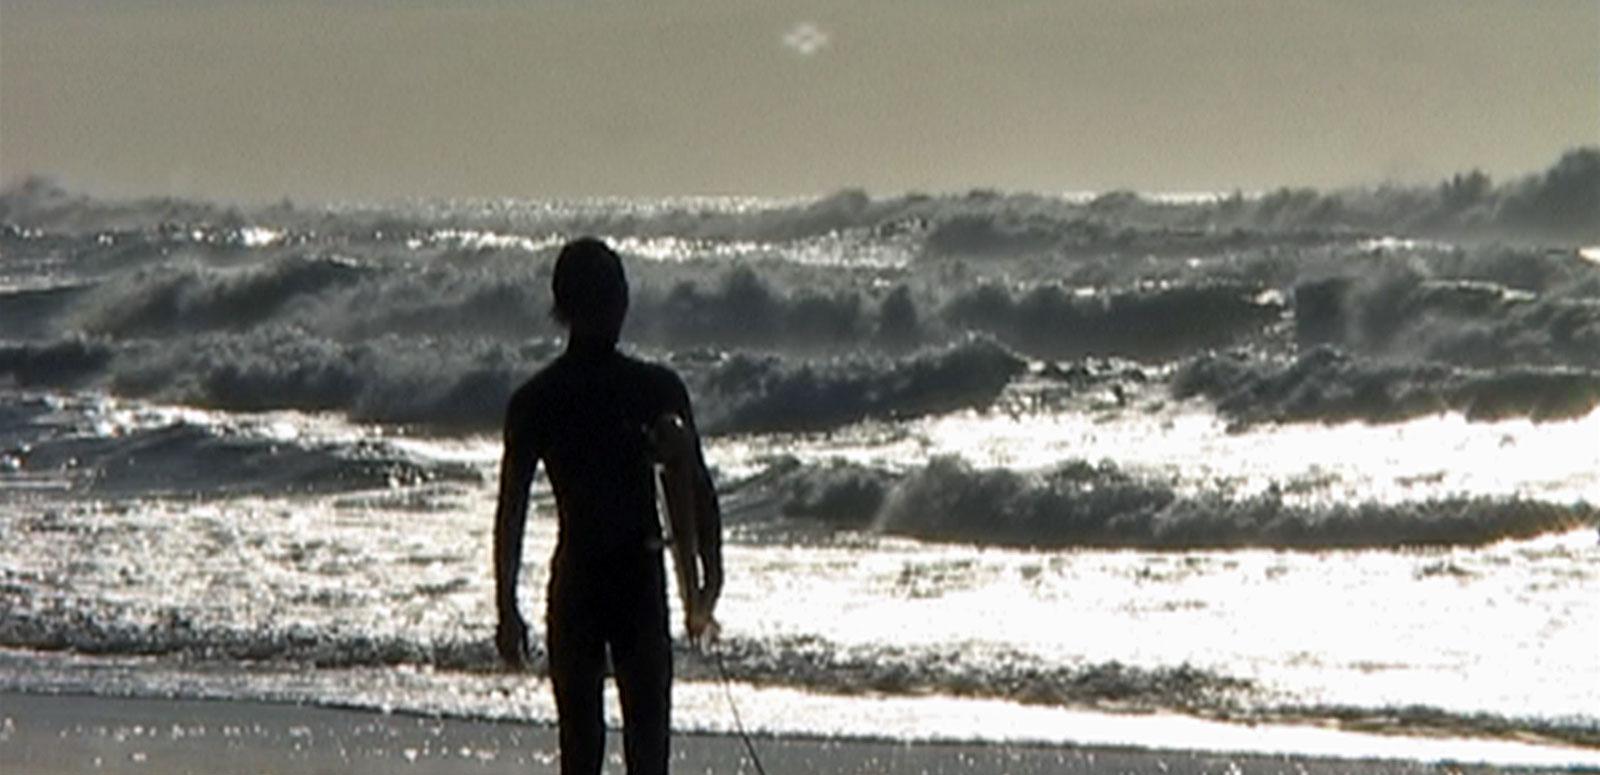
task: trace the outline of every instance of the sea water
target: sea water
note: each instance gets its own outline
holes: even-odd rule
[[[674,725],[684,730],[731,730],[730,700],[757,732],[879,738],[1218,746],[1592,763],[1600,735],[1600,267],[1579,251],[1376,235],[1358,228],[1271,222],[1238,201],[997,195],[552,202],[425,202],[242,209],[182,200],[103,201],[30,183],[0,200],[0,689],[279,700],[469,717],[553,721],[547,683],[500,669],[495,656],[491,545],[501,412],[511,390],[560,351],[560,331],[547,315],[550,263],[565,238],[595,233],[619,247],[633,282],[627,348],[676,368],[689,384],[722,501],[727,538],[722,640],[708,652],[679,647]],[[538,478],[528,533],[521,606],[538,636],[554,526],[549,491]]]

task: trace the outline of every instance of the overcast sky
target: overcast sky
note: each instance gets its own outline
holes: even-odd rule
[[[71,187],[118,194],[177,193],[244,199],[823,193],[851,185],[881,193],[990,187],[1038,190],[1204,190],[1428,180],[1478,166],[1500,177],[1544,168],[1570,146],[1600,143],[1600,0],[1301,0],[980,2],[973,0],[841,0],[837,2],[768,2],[761,0],[329,0],[0,0],[0,177],[9,184],[32,172],[53,175]]]

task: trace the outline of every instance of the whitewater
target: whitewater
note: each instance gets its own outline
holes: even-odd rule
[[[623,254],[633,288],[625,346],[684,374],[700,418],[728,529],[720,653],[745,722],[760,732],[874,739],[1232,745],[1324,752],[1328,730],[1464,751],[1498,745],[1568,752],[1556,761],[1600,762],[1600,248],[1600,151],[1573,151],[1545,173],[1498,186],[1459,177],[1433,188],[1178,197],[1001,193],[771,199],[718,197],[565,201],[429,201],[245,207],[179,199],[109,200],[30,180],[0,198],[0,690],[286,701],[476,718],[554,721],[547,683],[496,664],[490,551],[501,416],[510,391],[561,350],[547,295],[553,255],[567,238],[596,234]],[[723,732],[732,725],[714,661],[679,646],[676,727]],[[527,540],[523,610],[539,612],[556,525],[544,477],[538,477]]]

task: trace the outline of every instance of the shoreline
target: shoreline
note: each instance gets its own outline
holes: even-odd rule
[[[524,722],[455,719],[320,706],[229,700],[125,698],[77,694],[41,694],[0,691],[0,771],[58,775],[95,772],[223,773],[228,772],[283,773],[316,772],[385,773],[408,769],[430,773],[534,773],[558,771],[555,728]],[[1074,744],[902,742],[759,735],[752,739],[767,773],[801,772],[1024,773],[1082,772],[1399,773],[1577,772],[1597,770],[1580,767],[1513,767],[1397,759],[1351,758]],[[694,732],[674,734],[672,766],[684,772],[756,772],[738,735]],[[607,772],[621,772],[619,734],[608,734]]]

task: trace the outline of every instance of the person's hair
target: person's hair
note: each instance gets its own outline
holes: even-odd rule
[[[619,330],[628,305],[628,287],[619,256],[601,240],[591,237],[582,237],[564,245],[557,258],[552,276],[553,316],[568,328],[607,333],[614,339]]]

